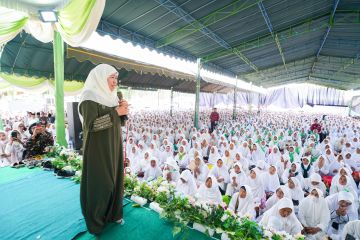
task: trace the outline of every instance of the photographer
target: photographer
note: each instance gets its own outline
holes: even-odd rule
[[[16,166],[17,165],[22,164],[24,148],[24,143],[20,140],[21,136],[19,132],[17,130],[13,130],[11,133],[11,136],[9,141],[6,147],[5,152],[10,161],[10,163],[12,166]]]
[[[40,123],[35,123],[30,126],[29,129],[30,135],[31,133],[31,138],[29,138],[26,144],[26,149],[27,153],[26,154],[26,158],[30,158],[34,156],[44,154],[45,152],[45,148],[48,146],[53,146],[54,144],[53,138],[51,134],[50,133],[46,131],[46,124],[44,121],[40,126]]]

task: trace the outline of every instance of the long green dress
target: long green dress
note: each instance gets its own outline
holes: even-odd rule
[[[88,100],[80,103],[80,112],[83,118],[83,163],[80,198],[82,210],[89,232],[93,234],[100,234],[106,223],[115,221],[122,219],[123,213],[122,211],[124,171],[123,166],[123,154],[121,132],[121,120],[114,108],[108,107]],[[99,124],[94,125],[94,121],[105,115],[110,116],[112,126],[107,126],[99,129]]]

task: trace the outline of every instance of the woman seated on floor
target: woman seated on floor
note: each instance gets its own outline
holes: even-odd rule
[[[181,174],[176,186],[176,189],[177,193],[182,195],[189,196],[193,197],[196,193],[197,192],[197,188],[194,177],[190,171],[191,170],[185,169]]]
[[[283,198],[270,209],[264,213],[264,215],[260,223],[262,225],[265,227],[269,227],[270,225],[277,228],[274,230],[280,231],[284,231],[293,236],[300,234],[303,228],[301,224],[297,218],[294,212],[293,205],[292,201],[288,198]],[[277,224],[271,224],[271,222],[277,222]]]
[[[330,212],[326,201],[323,196],[321,189],[313,188],[308,196],[300,202],[298,217],[304,228],[302,232],[306,237],[306,239],[322,239],[326,236],[326,232],[328,225],[330,221]]]
[[[250,187],[246,185],[242,185],[244,186],[241,186],[239,192],[234,193],[229,204],[229,209],[231,210],[240,217],[244,217],[248,215],[249,219],[255,220],[256,214],[254,200],[252,192]]]
[[[222,203],[222,196],[219,188],[217,182],[216,178],[213,176],[208,176],[206,179],[205,183],[201,185],[197,192],[196,196],[198,200],[208,202],[214,204],[218,204]]]

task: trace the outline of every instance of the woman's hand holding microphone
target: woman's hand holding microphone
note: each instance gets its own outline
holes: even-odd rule
[[[128,109],[129,105],[127,101],[125,100],[120,100],[119,103],[119,107],[118,105],[115,109],[117,112],[119,116],[123,116],[128,115],[128,111],[129,113]]]

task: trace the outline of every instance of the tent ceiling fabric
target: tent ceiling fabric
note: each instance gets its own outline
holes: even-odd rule
[[[360,20],[359,16],[360,4],[359,0],[340,0],[336,9],[334,18],[330,18],[334,4],[334,0],[314,0],[310,1],[296,0],[263,0],[262,2],[275,34],[277,34],[287,65],[286,71],[276,43],[271,35],[258,5],[246,6],[257,1],[171,0],[231,46],[231,49],[226,49],[202,32],[195,29],[177,14],[168,10],[165,6],[167,1],[153,0],[144,0],[130,1],[126,0],[116,1],[108,0],[103,15],[98,31],[117,35],[117,33],[104,27],[103,23],[109,23],[128,33],[123,35],[124,39],[135,41],[154,48],[159,45],[169,44],[158,49],[168,51],[167,47],[173,48],[188,56],[195,58],[199,57],[207,59],[213,55],[223,52],[223,54],[206,62],[227,70],[242,79],[251,82],[259,86],[268,87],[295,82],[306,82],[344,89],[360,88]],[[259,69],[258,73],[233,52],[236,47]],[[317,53],[329,24],[331,29],[317,60],[312,74],[310,74]],[[300,62],[294,65],[294,61],[313,59],[309,64],[299,66]],[[181,34],[189,34],[183,38]]]
[[[103,15],[97,30],[102,35],[107,34],[114,38],[118,38],[181,57],[194,60],[199,57],[205,60],[205,67],[217,69],[259,86],[270,87],[288,83],[301,82],[312,83],[347,90],[360,88],[360,2],[356,0],[340,0],[333,18],[334,0],[262,0],[263,10],[258,1],[242,0],[171,0],[172,6],[177,6],[183,11],[169,10],[169,1],[161,0],[107,0]],[[2,54],[1,63],[1,70],[12,72],[53,76],[51,45],[40,44],[23,34],[7,44]],[[176,91],[195,92],[195,82],[180,80],[178,75],[176,79],[162,75],[142,74],[124,69],[119,70],[128,74],[121,82],[132,86],[148,87],[168,89],[173,86]],[[82,62],[81,56],[75,56],[65,60],[65,73],[68,79],[85,79],[88,72],[94,65],[89,61]],[[229,92],[232,88],[210,83],[202,82],[202,91]],[[189,24],[189,19],[180,14],[186,12],[196,21]],[[270,31],[265,19],[272,24],[273,35]],[[267,19],[263,16],[262,11],[266,12]],[[282,50],[284,60],[278,50]],[[329,35],[325,34],[330,26]],[[227,43],[222,45],[221,41]]]
[[[39,13],[38,10],[51,10],[60,8],[66,5],[70,0],[45,0],[47,1],[41,0],[1,0],[1,5],[5,7],[24,12],[28,13],[32,15],[36,15],[36,17]]]
[[[69,58],[73,57],[80,61],[84,61],[88,60],[92,62],[92,63],[96,65],[102,63],[106,63],[114,66],[118,68],[123,68],[130,71],[133,70],[138,73],[143,73],[163,75],[167,77],[180,79],[192,81],[195,81],[195,76],[188,74],[168,69],[162,68],[157,66],[139,62],[114,56],[110,56],[106,54],[86,49],[75,48],[67,47],[67,55]]]
[[[92,57],[90,62],[87,55],[95,52],[82,53],[80,55],[78,51],[74,51],[74,48],[68,47],[64,65],[65,69],[65,79],[72,80],[77,80],[84,81],[90,71],[98,62],[107,62],[117,67],[119,74],[120,84],[124,86],[142,89],[151,88],[165,89],[170,90],[172,86],[175,91],[193,93],[195,88],[195,80],[189,76],[182,74],[177,75],[173,72],[174,77],[165,76],[164,73],[152,71],[151,73],[141,72],[141,68],[137,68],[133,66],[136,62],[127,60],[120,64],[120,59],[112,59],[108,56],[101,55],[100,53],[96,53],[98,57]],[[8,73],[12,73],[31,76],[52,78],[54,77],[53,68],[52,43],[42,43],[25,33],[22,33],[13,40],[8,43],[3,50],[2,56],[0,60],[0,71]],[[216,92],[227,93],[232,88],[201,81],[201,91],[208,92],[212,92],[217,89],[221,89]],[[102,60],[101,56],[107,58]],[[76,47],[75,50],[81,50]],[[149,68],[149,65],[143,69]]]

